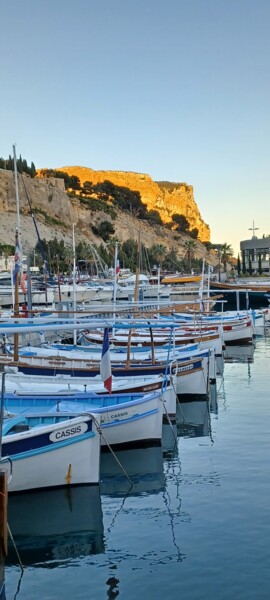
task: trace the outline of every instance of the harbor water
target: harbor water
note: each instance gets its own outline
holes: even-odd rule
[[[117,454],[133,483],[132,489],[111,454],[103,454],[101,464],[102,480],[100,488],[81,488],[19,495],[9,498],[9,523],[24,569],[22,574],[11,542],[5,570],[7,599],[28,600],[55,600],[61,598],[135,600],[139,598],[198,600],[213,598],[220,600],[265,600],[270,598],[270,427],[270,389],[269,384],[270,338],[263,335],[256,338],[256,347],[232,348],[227,353],[223,379],[217,379],[217,397],[213,392],[210,401],[187,403],[178,406],[177,421],[172,430],[168,425],[164,426],[163,447],[123,451]]]

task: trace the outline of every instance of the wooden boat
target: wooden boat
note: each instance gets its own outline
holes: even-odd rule
[[[130,337],[130,345],[132,349],[143,348],[147,351],[151,351],[151,342],[157,348],[164,350],[168,349],[172,342],[170,331],[155,330],[151,339],[151,336],[145,332],[133,332]],[[211,341],[216,341],[218,338],[216,331],[211,331],[201,328],[196,329],[192,328],[179,327],[174,331],[173,342],[174,346],[185,346],[186,344],[207,343],[207,347],[209,347]],[[120,347],[124,350],[127,350],[129,340],[128,335],[124,332],[118,332],[115,334],[110,336],[110,346],[112,349]],[[82,337],[88,343],[101,346],[103,342],[103,336],[101,332],[84,332]],[[91,346],[89,346],[89,353],[91,350]]]
[[[208,349],[184,352],[184,351],[175,353],[173,360],[173,370],[170,366],[170,363],[166,357],[158,359],[153,362],[150,358],[143,360],[124,361],[124,362],[111,363],[112,375],[116,377],[141,376],[145,376],[165,374],[170,367],[170,374],[177,375],[176,391],[178,395],[194,394],[195,396],[208,394],[210,379],[215,380],[215,360],[214,353]],[[92,378],[98,376],[100,371],[100,365],[99,361],[94,361],[78,358],[70,358],[66,356],[64,352],[58,351],[60,353],[55,356],[47,349],[30,349],[29,353],[23,354],[19,356],[19,361],[14,363],[11,357],[4,355],[0,356],[0,359],[3,364],[10,364],[17,367],[19,371],[31,375],[46,375],[53,376],[61,374],[71,377],[75,376]],[[198,376],[198,372],[202,372],[202,377]],[[39,353],[44,351],[47,354],[43,355]],[[27,352],[27,348],[23,351]]]
[[[210,285],[210,296],[218,290],[222,291],[223,297],[226,304],[227,308],[232,309],[238,308],[240,309],[259,308],[268,307],[268,300],[267,295],[270,291],[270,284],[256,284],[251,282],[239,283],[238,282],[230,283],[212,282]],[[237,296],[239,296],[239,307],[237,307]]]
[[[93,393],[104,396],[110,394],[104,388],[104,383],[100,377],[96,377],[88,380],[86,378],[46,377],[39,375],[35,376],[27,375],[19,372],[15,374],[6,374],[5,381],[6,392],[12,392],[16,394],[21,394],[29,393],[33,394],[40,393],[44,390],[49,394],[61,394],[67,397],[71,394],[82,393]],[[162,394],[163,406],[163,418],[165,422],[169,418],[175,420],[176,412],[176,376],[171,374],[170,376],[140,377],[113,378],[113,394],[122,393],[146,393],[160,390]]]
[[[202,275],[172,275],[170,276],[166,276],[162,278],[161,283],[166,285],[168,284],[175,285],[173,284],[182,285],[188,285],[196,283],[196,284],[200,283],[202,279]]]
[[[207,397],[209,393],[210,376],[209,375],[210,364],[207,360],[203,365],[203,359],[195,359],[187,363],[178,363],[175,371],[177,380],[176,387],[177,397],[179,401],[203,398]],[[209,359],[210,357],[210,350],[209,352]],[[188,375],[192,374],[192,377]]]
[[[3,428],[1,468],[7,471],[9,477],[8,492],[15,492],[28,490],[85,484],[98,484],[100,469],[100,437],[97,431],[95,423],[90,415],[73,416],[56,413],[43,415],[37,414],[33,416],[20,415],[5,418]]]
[[[34,412],[47,414],[52,411],[58,414],[69,414],[73,416],[90,412],[92,416],[97,417],[102,432],[101,443],[103,449],[108,451],[108,445],[116,447],[132,447],[146,445],[161,444],[163,412],[163,405],[160,391],[145,394],[141,393],[102,395],[74,392],[67,395],[43,393],[34,395],[30,393],[19,394],[5,393],[5,409],[17,414],[31,414],[34,421]]]
[[[194,320],[195,315],[189,315],[178,313],[175,316],[175,320],[185,324],[184,326],[186,331],[194,332],[194,328],[203,333],[210,332],[219,332],[226,346],[227,345],[238,345],[252,343],[254,334],[254,323],[250,314],[246,314],[242,316],[238,314],[228,318],[220,316],[213,316],[209,317],[203,314],[200,318],[196,318],[195,325]]]

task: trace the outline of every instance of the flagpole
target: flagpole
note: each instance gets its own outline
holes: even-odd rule
[[[104,384],[104,386],[111,395],[112,389],[112,376],[110,356],[109,343],[109,328],[105,326],[104,330],[102,350],[102,354],[100,364],[100,374]]]

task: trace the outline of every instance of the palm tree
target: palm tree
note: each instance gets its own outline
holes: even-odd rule
[[[221,247],[221,260],[223,264],[224,268],[224,271],[227,272],[227,265],[230,259],[233,255],[233,250],[230,244],[224,243]]]
[[[165,259],[167,254],[167,249],[165,245],[161,244],[155,244],[151,249],[151,251],[153,259],[157,261],[160,266],[161,266]]]
[[[197,246],[196,242],[192,239],[189,239],[184,242],[185,251],[186,249],[185,256],[187,256],[187,257],[189,264],[189,269],[191,273],[192,265],[192,259],[194,258],[195,254],[195,250]]]

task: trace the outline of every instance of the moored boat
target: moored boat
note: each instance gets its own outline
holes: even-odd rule
[[[63,414],[69,414],[73,417],[77,415],[90,412],[93,418],[97,418],[102,433],[101,438],[101,445],[104,450],[108,450],[108,445],[116,447],[132,447],[146,445],[160,444],[162,436],[163,409],[162,394],[161,390],[146,394],[135,393],[127,394],[116,394],[100,396],[92,394],[74,392],[68,395],[58,394],[21,394],[5,393],[5,408],[13,413],[25,415],[30,414],[33,421],[35,412],[37,416],[37,423],[39,418],[39,413],[48,414],[52,411],[59,415]]]
[[[100,438],[96,427],[97,417],[94,421],[90,415],[73,416],[56,413],[43,415],[37,414],[33,416],[21,415],[5,417],[3,425],[2,451],[1,468],[7,472],[9,480],[8,485],[9,492],[16,492],[37,489],[86,484],[98,484],[100,469]]]

